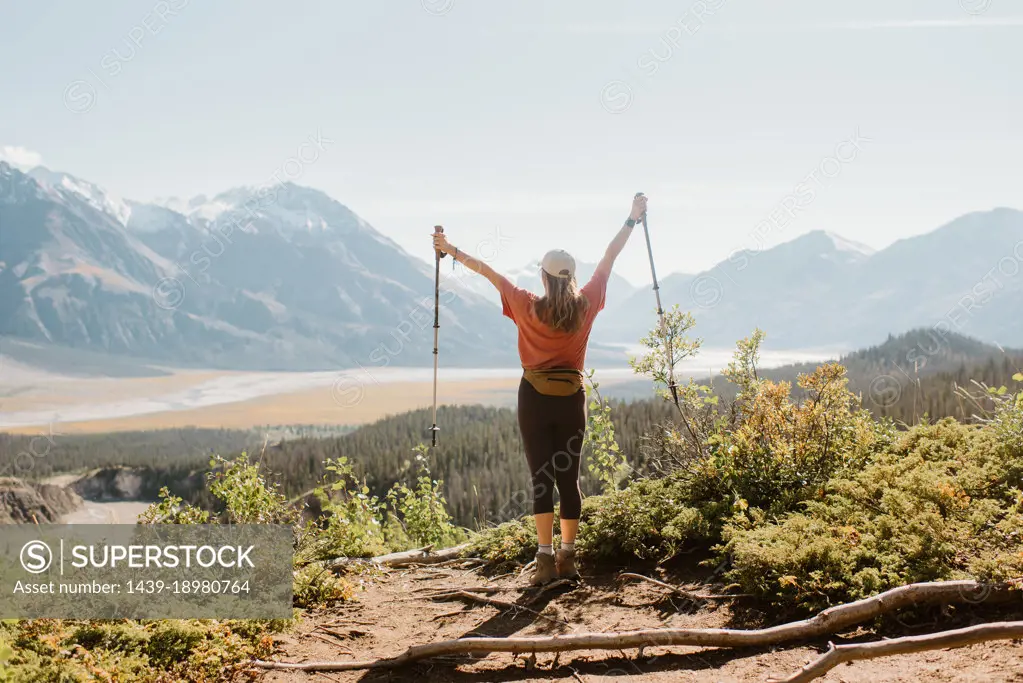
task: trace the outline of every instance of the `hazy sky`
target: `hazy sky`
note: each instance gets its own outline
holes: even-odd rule
[[[1023,4],[1013,0],[646,0],[635,4],[612,0],[409,0],[382,2],[271,2],[267,0],[110,0],[91,2],[36,0],[0,3],[0,156],[74,173],[131,199],[208,194],[281,176],[324,190],[407,248],[428,258],[431,225],[443,223],[455,244],[465,249],[501,230],[497,266],[519,266],[555,246],[595,261],[624,218],[635,190],[647,191],[659,273],[706,269],[738,247],[757,246],[752,232],[816,169],[814,199],[762,240],[767,247],[813,229],[827,229],[875,247],[930,230],[967,211],[1023,205]],[[650,280],[645,248],[638,232],[620,260],[622,273],[637,283]],[[299,152],[314,162],[285,164]],[[312,136],[321,147],[299,147]],[[858,148],[845,143],[859,132]]]

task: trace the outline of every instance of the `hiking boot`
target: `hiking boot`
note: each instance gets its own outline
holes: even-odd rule
[[[536,566],[530,583],[535,586],[539,586],[547,584],[557,578],[557,573],[555,567],[555,559],[553,554],[536,553]]]
[[[556,571],[559,578],[568,579],[579,579],[579,574],[575,561],[575,550],[566,550],[560,549],[556,551],[555,562]]]

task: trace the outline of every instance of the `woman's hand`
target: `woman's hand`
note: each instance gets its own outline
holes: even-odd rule
[[[630,218],[635,221],[640,221],[645,214],[647,209],[647,197],[641,193],[634,198],[630,215]]]
[[[450,254],[455,251],[455,247],[448,242],[446,235],[443,233],[432,233],[434,249],[445,254]]]

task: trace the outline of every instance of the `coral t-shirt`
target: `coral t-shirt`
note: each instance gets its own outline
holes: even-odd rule
[[[523,368],[527,370],[536,370],[560,368],[584,369],[587,343],[597,313],[604,308],[607,282],[610,274],[598,268],[587,284],[579,291],[589,302],[582,324],[576,332],[568,333],[553,329],[541,321],[535,313],[534,302],[540,297],[529,291],[518,287],[505,279],[500,289],[504,315],[515,321],[518,330],[518,349]]]

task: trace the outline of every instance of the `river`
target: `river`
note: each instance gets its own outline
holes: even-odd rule
[[[65,524],[133,524],[137,522],[137,518],[151,505],[147,502],[137,501],[119,501],[109,502],[85,501],[83,506],[77,510],[63,517],[60,521]]]
[[[76,380],[86,385],[88,400],[69,399],[67,393],[68,380],[57,382],[51,378],[48,382],[58,388],[49,395],[51,406],[37,405],[32,409],[4,410],[0,418],[0,430],[38,425],[95,421],[155,414],[170,411],[180,411],[248,401],[268,396],[289,394],[319,387],[342,387],[346,378],[352,385],[371,380],[373,384],[396,383],[431,383],[434,369],[427,367],[361,367],[336,371],[306,372],[233,372],[218,376],[207,376],[193,384],[169,390],[152,388],[143,395],[118,398],[108,397],[112,387],[115,396],[117,383],[146,383],[145,379],[120,380],[111,378]],[[731,358],[733,349],[703,348],[698,357],[679,363],[677,378],[708,376],[721,370]],[[438,374],[440,383],[476,380],[516,378],[521,375],[521,368],[463,368],[441,367]],[[804,361],[819,361],[838,356],[833,350],[804,349],[779,351],[762,351],[759,367],[768,368]],[[622,380],[635,378],[634,371],[626,366],[598,369],[597,376],[602,380]],[[622,353],[640,354],[642,348],[622,344]],[[10,386],[7,391],[25,391],[26,387]],[[104,392],[89,383],[102,382]]]
[[[65,524],[134,524],[139,516],[150,506],[150,502],[133,500],[129,501],[97,501],[85,500],[82,507],[62,517],[59,521]],[[60,474],[44,480],[46,484],[66,487],[79,478],[77,474]]]

